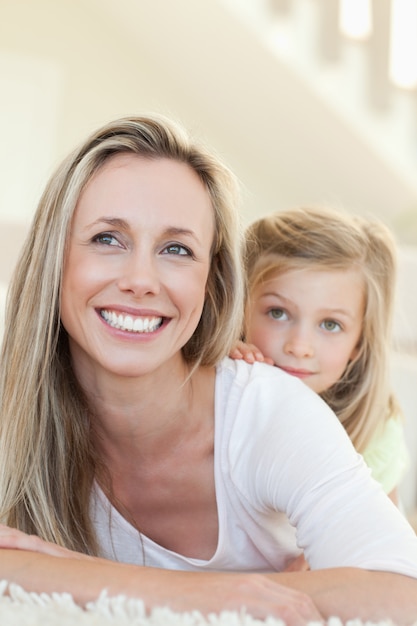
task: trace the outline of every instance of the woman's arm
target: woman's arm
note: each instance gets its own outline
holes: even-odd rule
[[[417,617],[417,579],[402,575],[388,572],[369,571],[355,568],[334,568],[323,570],[270,574],[271,579],[283,584],[302,591],[310,596],[322,615],[326,618],[337,616],[343,621],[356,618],[366,621],[375,622],[388,619],[392,620],[395,624],[403,626],[416,623]]]
[[[89,601],[96,599],[104,588],[111,595],[122,594],[143,599],[147,608],[167,606],[176,611],[199,610],[205,613],[245,608],[252,615],[261,619],[271,615],[282,618],[289,625],[297,625],[338,615],[343,621],[355,618],[373,621],[389,618],[399,625],[410,625],[417,619],[417,579],[387,572],[372,572],[356,568],[336,568],[312,571],[273,573],[267,575],[176,571],[122,564],[74,553],[12,529],[0,527],[0,547],[10,547],[1,551],[0,577],[19,584],[27,590],[38,592],[70,592],[78,603],[83,606]]]
[[[309,596],[301,591],[280,584],[263,575],[247,573],[237,574],[230,573],[190,572],[168,570],[124,564],[76,553],[17,530],[0,525],[0,578],[18,584],[28,591],[40,593],[64,592],[71,593],[75,601],[82,606],[96,599],[105,588],[110,596],[121,595],[142,599],[148,609],[159,606],[166,606],[176,611],[200,610],[204,614],[226,610],[245,610],[255,617],[263,619],[270,615],[283,619],[290,626],[302,626],[312,621],[322,621],[322,617]]]
[[[71,593],[75,601],[82,606],[97,599],[102,591],[106,590],[109,596],[122,595],[143,600],[147,609],[164,606],[179,612],[198,610],[205,614],[227,610],[245,610],[256,618],[263,619],[272,616],[283,619],[288,626],[303,626],[312,621],[322,621],[322,617],[309,596],[301,591],[278,583],[261,574],[244,574],[176,571],[117,563],[107,560],[90,557],[86,559],[64,558],[22,550],[4,549],[1,553],[0,577],[18,584],[26,590],[38,593],[66,592]]]

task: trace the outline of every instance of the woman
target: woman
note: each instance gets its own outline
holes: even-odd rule
[[[411,529],[370,476],[329,407],[298,381],[262,364],[251,365],[226,359],[241,327],[242,283],[234,178],[215,157],[197,145],[177,126],[157,116],[118,120],[96,132],[63,162],[45,190],[12,282],[7,308],[1,371],[0,520],[12,529],[2,528],[0,576],[35,591],[70,591],[81,604],[97,596],[100,590],[142,597],[148,607],[164,604],[176,609],[218,610],[243,607],[260,618],[273,614],[293,625],[336,614],[344,618],[389,616],[402,623],[410,622],[417,609],[417,539]],[[294,556],[293,537],[282,520],[286,512],[313,571],[288,574],[281,571]]]

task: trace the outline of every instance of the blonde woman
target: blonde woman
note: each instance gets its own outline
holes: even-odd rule
[[[150,116],[117,120],[98,130],[66,159],[47,185],[13,278],[8,299],[1,367],[0,463],[1,577],[34,591],[68,591],[82,605],[103,590],[142,598],[148,608],[161,604],[178,610],[197,609],[205,612],[244,608],[256,617],[277,616],[294,626],[334,615],[372,619],[388,616],[399,623],[411,622],[417,611],[417,538],[406,521],[369,476],[365,466],[329,407],[301,382],[263,364],[251,365],[226,358],[241,326],[243,306],[240,245],[233,175],[209,152],[196,144],[180,127],[162,118]],[[293,536],[285,522],[290,518],[313,571],[282,573],[294,553]]]

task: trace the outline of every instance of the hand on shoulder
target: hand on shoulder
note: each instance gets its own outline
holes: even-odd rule
[[[252,364],[257,361],[266,363],[271,365],[275,365],[272,359],[264,356],[262,352],[253,344],[250,344],[243,341],[238,341],[230,353],[230,358],[237,360],[245,360],[247,363]]]

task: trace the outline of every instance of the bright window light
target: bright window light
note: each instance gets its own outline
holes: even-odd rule
[[[390,78],[394,84],[400,87],[412,89],[417,86],[417,0],[392,0],[391,30],[390,37],[390,51],[389,72]]]
[[[339,9],[339,26],[342,33],[346,36],[350,38],[361,40],[367,39],[371,35],[372,29],[371,0],[340,0]]]

